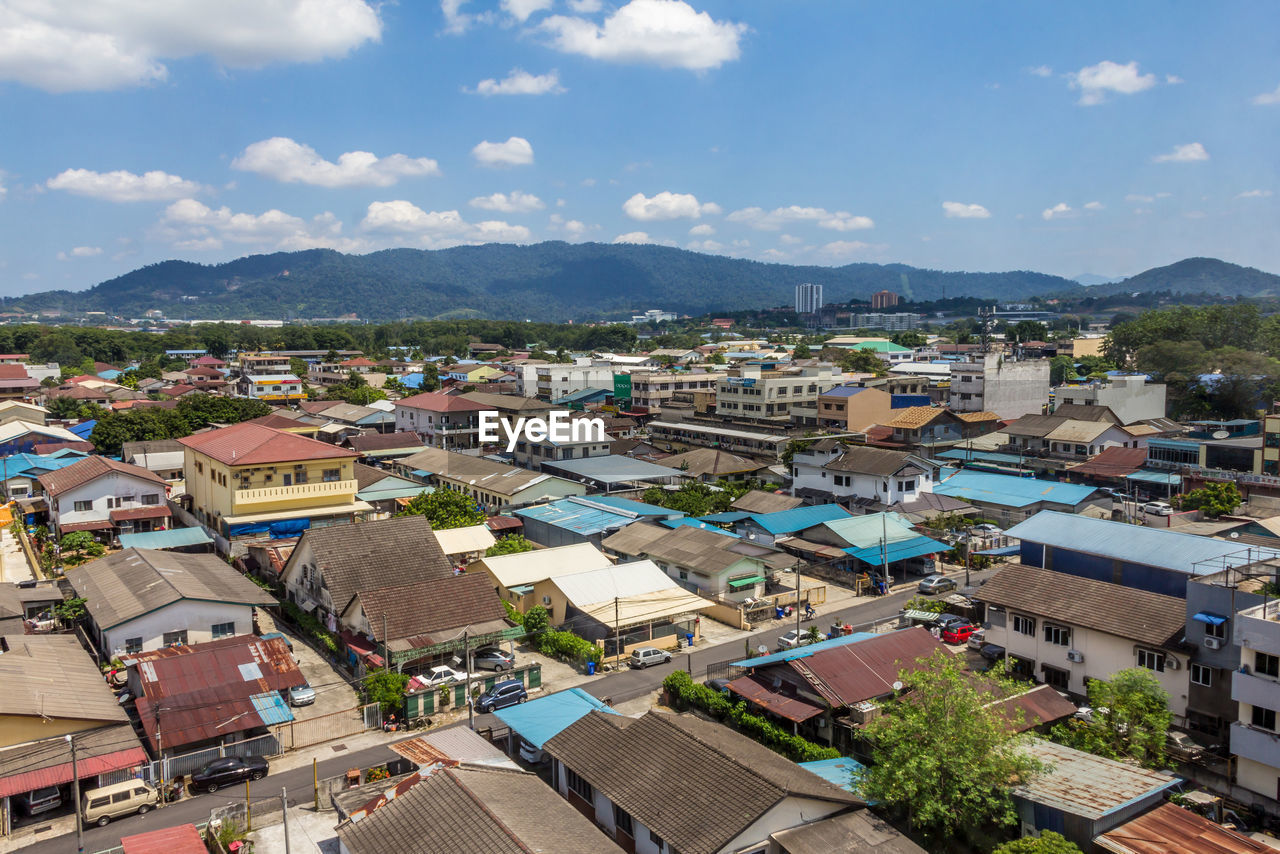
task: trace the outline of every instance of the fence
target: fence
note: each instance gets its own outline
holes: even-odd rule
[[[158,786],[161,780],[171,780],[178,775],[187,775],[211,761],[228,756],[275,756],[282,752],[276,736],[269,734],[250,739],[192,752],[145,763],[139,767],[104,773],[99,776],[99,785],[104,786],[132,779],[141,779]]]
[[[365,730],[380,728],[382,724],[380,705],[377,702],[309,719],[277,725],[272,732],[279,743],[279,752],[308,746],[356,734]]]

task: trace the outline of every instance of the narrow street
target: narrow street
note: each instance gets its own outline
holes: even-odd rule
[[[778,636],[794,627],[794,620],[778,621],[744,639],[698,648],[674,655],[671,663],[642,670],[625,670],[607,674],[579,686],[594,696],[619,704],[657,690],[666,676],[677,669],[689,670],[696,682],[703,679],[707,666],[746,657],[746,649],[764,645],[773,653]],[[132,816],[101,827],[85,828],[83,851],[93,854],[119,846],[121,837],[187,822],[199,823],[208,819],[210,809],[230,802],[243,802],[243,789],[238,787],[213,794],[196,795],[143,816]],[[824,633],[833,622],[852,625],[859,630],[897,615],[906,601],[917,595],[913,586],[872,601],[833,611],[820,610],[815,620],[801,623],[804,629],[816,624]],[[282,787],[288,791],[290,804],[310,804],[313,799],[313,777],[310,765],[270,774],[267,778],[251,784],[250,796],[254,801],[279,796]],[[319,761],[317,771],[321,779],[338,775],[353,767],[367,768],[398,757],[385,745],[347,753],[340,742],[328,747],[334,757]],[[35,854],[65,854],[76,849],[73,833],[45,839],[21,850]],[[476,716],[477,729],[498,723],[488,714]],[[995,571],[972,572],[972,583],[979,584]],[[963,572],[951,574],[963,584]]]

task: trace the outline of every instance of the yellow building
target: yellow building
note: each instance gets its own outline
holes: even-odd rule
[[[357,452],[250,422],[246,422],[177,440],[184,446],[185,500],[198,521],[224,540],[298,533],[308,528],[353,522],[358,516],[374,508],[358,499],[354,468]]]

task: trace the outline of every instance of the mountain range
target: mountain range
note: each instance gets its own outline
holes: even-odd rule
[[[970,296],[1010,302],[1048,295],[1106,295],[1140,291],[1255,296],[1280,295],[1280,277],[1215,259],[1191,258],[1117,282],[1087,287],[1067,278],[1029,271],[993,272],[947,272],[894,264],[859,263],[836,267],[772,264],[651,245],[547,242],[525,246],[494,244],[435,250],[395,249],[355,256],[324,249],[250,256],[212,266],[173,260],[143,267],[80,292],[50,291],[5,300],[6,310],[100,311],[136,318],[153,309],[175,319],[310,318],[354,317],[377,321],[407,318],[445,319],[471,317],[549,321],[620,319],[654,308],[691,315],[791,305],[797,283],[823,284],[826,303],[843,303],[887,289],[914,301]]]

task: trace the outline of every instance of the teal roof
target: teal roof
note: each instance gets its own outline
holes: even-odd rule
[[[878,566],[927,555],[947,551],[951,548],[944,543],[918,535],[910,539],[888,543],[883,547],[879,544],[858,548],[845,548],[845,552],[865,563]]]
[[[882,634],[863,632],[856,632],[850,635],[845,635],[832,639],[762,656],[731,662],[730,667],[740,667],[751,668],[808,657],[815,653],[877,637],[881,638]]]
[[[753,514],[749,520],[771,534],[787,534],[806,529],[833,520],[852,516],[847,510],[835,504],[799,507],[773,513]]]
[[[906,353],[911,352],[910,348],[905,347],[888,341],[869,341],[856,345],[854,349],[866,350],[878,353]]]
[[[1089,498],[1098,490],[1093,486],[1073,484],[970,470],[962,470],[938,483],[934,489],[935,493],[955,498],[999,506],[1021,508],[1041,502],[1047,502],[1075,507]]]
[[[200,528],[175,528],[176,529],[128,534],[120,534],[121,548],[167,549],[212,543],[214,541]]]
[[[436,489],[408,480],[392,476],[387,476],[368,487],[357,492],[357,498],[364,501],[373,501],[403,498],[413,498],[424,492],[433,493]]]
[[[570,689],[534,699],[527,702],[495,711],[495,715],[514,732],[536,749],[541,749],[544,744],[563,730],[593,710],[615,715],[619,713],[578,687]]]
[[[824,526],[844,540],[851,546],[857,548],[873,545],[879,546],[882,540],[893,543],[914,539],[919,536],[912,528],[911,523],[899,514],[890,512],[869,514],[860,516],[850,516],[826,522]]]
[[[593,495],[588,499],[595,503],[643,516],[663,516],[668,518],[679,517],[686,515],[683,511],[674,510],[617,496]]]
[[[855,785],[855,779],[860,777],[865,770],[865,766],[856,760],[848,757],[838,757],[840,758],[796,763],[801,767],[838,787],[856,795],[860,795],[859,787]]]
[[[659,524],[672,529],[683,527],[693,527],[723,535],[733,538],[740,538],[738,535],[700,520],[687,517],[673,519],[667,519],[659,520]]]
[[[268,726],[290,722],[294,719],[292,713],[279,692],[272,691],[254,695],[248,698],[253,705],[263,723]]]

